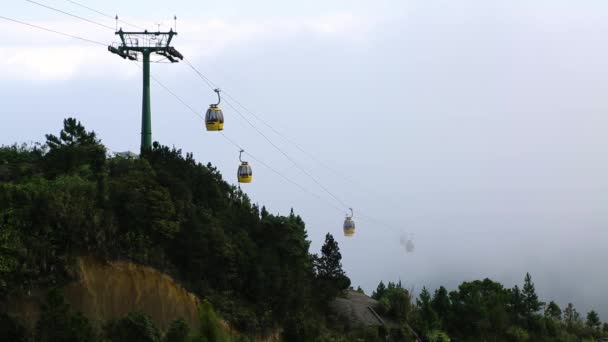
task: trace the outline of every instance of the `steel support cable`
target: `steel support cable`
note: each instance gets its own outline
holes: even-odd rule
[[[342,213],[344,211],[332,203],[328,202],[322,197],[306,188],[300,184],[294,181],[253,155],[249,152],[245,151],[245,153],[258,163],[263,166],[267,168],[288,182],[318,199],[325,201],[329,205]],[[152,80],[159,85],[186,107],[194,114],[204,119],[204,117],[200,114],[197,111],[174,92],[156,78],[151,76]],[[220,132],[223,137],[229,142],[240,150],[244,149],[237,143],[224,134],[224,132]],[[139,67],[141,67],[137,64],[134,64]]]
[[[230,107],[244,120],[260,135],[272,146],[278,151],[287,159],[297,168],[303,173],[314,181],[319,187],[333,198],[345,208],[349,208],[349,206],[339,198],[330,191],[322,184],[310,173],[307,171],[277,145],[265,134],[260,130],[248,119],[234,106],[229,101],[225,100],[226,104]],[[199,77],[205,81],[209,87],[215,90],[214,83],[207,78],[192,65],[188,60],[184,59],[187,65],[199,75]]]
[[[0,19],[4,19],[5,20],[10,21],[35,28],[41,30],[72,38],[87,42],[104,46],[108,46],[106,45],[108,44],[97,41],[66,33],[36,25],[10,18],[4,16],[0,16]]]
[[[276,129],[266,121],[252,111],[232,96],[231,96],[229,92],[224,90],[224,94],[237,105],[249,114],[255,118],[267,127],[273,132],[293,146],[321,166],[340,178],[346,180],[352,184],[363,188],[363,186],[349,177],[337,171],[323,162],[298,144]],[[184,59],[186,63],[212,90],[219,87],[215,83],[203,74],[188,60]]]
[[[102,27],[107,28],[115,32],[115,28],[83,17],[64,11],[51,6],[46,5],[32,0],[24,0],[26,1],[39,6],[70,16]]]
[[[106,46],[106,44],[85,38],[50,29],[40,26],[24,22],[3,16],[0,15],[0,19],[6,20],[35,28],[64,36],[96,44]],[[250,153],[248,152],[244,152],[259,164],[264,166],[285,180],[318,199],[324,200],[322,197],[304,187],[298,183],[290,179]],[[186,107],[195,115],[203,119],[205,118],[200,114],[180,97],[161,82],[155,77],[151,75],[152,80],[159,85]],[[224,138],[238,148],[242,149],[238,144],[221,132]],[[336,206],[328,202],[326,203],[339,211],[343,213],[343,210]],[[138,64],[134,63],[137,67],[142,68]]]
[[[100,11],[93,8],[71,0],[64,0],[66,1],[73,4],[89,10],[96,13],[108,18],[116,20],[116,17],[113,16]],[[132,24],[123,20],[119,19],[117,19],[119,23],[120,22],[125,24],[139,29],[146,30],[146,29],[140,26]]]
[[[343,209],[328,201],[322,197],[306,188],[300,184],[287,177],[266,163],[257,158],[249,152],[245,151],[243,152],[248,155],[251,159],[255,161],[259,164],[265,167],[282,178],[286,181],[297,187],[301,190],[311,195],[320,200],[325,202],[340,212],[343,212]],[[233,140],[228,137],[224,132],[220,132],[224,138],[238,149],[243,150],[241,146]]]
[[[200,72],[185,56],[184,58],[184,62],[201,78],[207,85],[212,90],[218,88],[214,83]]]
[[[229,102],[231,101],[238,105],[269,128],[276,134],[278,135],[325,168],[340,177],[348,180],[355,185],[362,187],[361,185],[336,171],[319,160],[296,143],[294,142],[269,124],[242,104],[232,96],[225,90],[223,92],[230,101],[225,100],[228,105],[233,109],[259,133],[274,146],[275,144],[269,141],[269,139],[261,132],[233,106]],[[218,86],[211,80],[203,74],[188,60],[184,59],[186,63],[207,85],[212,90]],[[393,230],[398,230],[397,228],[373,217],[360,213],[359,215],[368,221],[377,223],[384,228],[387,228]],[[291,158],[284,154],[291,162],[303,172],[308,173],[301,169]],[[336,199],[343,205],[348,208],[342,201],[334,197]],[[323,188],[323,186],[318,183],[317,184]],[[283,153],[278,147],[277,149]]]
[[[249,120],[235,107],[228,101],[225,99],[225,103],[230,107],[242,118],[259,134],[272,146],[278,151],[287,159],[297,168],[303,173],[316,183],[319,187],[333,198],[345,208],[349,208],[349,206],[334,194],[321,183],[310,173],[306,170],[277,145],[271,140]]]

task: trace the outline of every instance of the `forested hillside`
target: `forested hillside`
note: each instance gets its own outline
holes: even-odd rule
[[[245,340],[280,334],[285,341],[386,341],[529,341],[565,342],[590,341],[608,335],[608,327],[593,310],[582,317],[571,304],[561,309],[555,302],[543,303],[536,292],[531,278],[527,273],[522,287],[509,288],[488,279],[464,282],[453,292],[441,287],[432,294],[424,288],[416,295],[400,283],[380,283],[372,295],[379,303],[376,311],[387,320],[385,326],[354,327],[348,322],[336,322],[327,305],[351,284],[342,268],[339,247],[331,234],[327,234],[320,255],[310,253],[304,221],[292,211],[288,216],[276,216],[254,203],[236,187],[227,183],[213,166],[197,163],[191,154],[157,144],[137,157],[110,155],[95,134],[86,130],[76,119],[66,119],[59,135],[47,135],[44,144],[0,146],[0,302],[42,291],[46,298],[40,307],[40,316],[33,329],[25,330],[23,322],[0,311],[0,341],[220,341]],[[165,332],[159,330],[149,315],[138,311],[100,323],[90,314],[86,317],[72,309],[60,290],[77,278],[77,260],[82,257],[146,265],[167,274],[200,299],[200,329],[189,326],[178,316]]]
[[[337,246],[329,234],[324,253],[318,256],[310,254],[304,221],[292,211],[288,216],[276,216],[255,204],[240,190],[226,182],[214,166],[197,163],[192,155],[157,144],[137,158],[110,156],[94,132],[89,132],[76,119],[66,119],[59,135],[47,135],[43,144],[6,146],[0,149],[0,293],[3,298],[27,293],[33,289],[52,289],[72,281],[75,256],[92,255],[109,260],[124,259],[151,266],[170,274],[192,292],[205,299],[236,329],[246,335],[263,335],[280,327],[288,340],[305,340],[320,334],[327,302],[351,283],[341,270]],[[50,299],[56,304],[62,301],[55,296]]]

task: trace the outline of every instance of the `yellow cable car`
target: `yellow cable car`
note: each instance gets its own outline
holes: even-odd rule
[[[214,90],[218,96],[218,104],[211,104],[205,115],[205,123],[207,131],[222,131],[224,124],[224,118],[222,110],[218,107],[221,101],[220,92],[221,90],[218,88]]]
[[[353,209],[349,208],[351,212],[350,217],[347,213],[343,226],[344,236],[349,237],[350,237],[354,236],[355,232],[355,223],[353,219],[352,219],[354,215],[353,213]]]
[[[239,167],[237,172],[238,182],[241,183],[250,183],[252,180],[252,169],[250,165],[246,161],[242,161],[241,156],[244,151],[245,150],[241,150],[239,154],[239,159],[241,163]]]

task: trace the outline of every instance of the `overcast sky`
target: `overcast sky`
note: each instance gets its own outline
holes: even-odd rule
[[[353,283],[369,291],[381,280],[399,280],[416,289],[446,285],[452,290],[463,281],[489,277],[510,287],[521,282],[529,271],[543,300],[557,300],[561,307],[572,301],[583,314],[594,307],[608,321],[608,276],[605,271],[608,254],[608,134],[608,47],[608,2],[597,0],[430,1],[426,0],[394,1],[238,1],[80,0],[84,4],[138,25],[166,30],[173,26],[173,15],[179,16],[174,46],[214,82],[257,115],[330,168],[323,167],[243,110],[242,114],[349,207],[355,208],[356,236],[346,240],[340,230],[346,209],[262,138],[232,108],[224,106],[226,135],[259,159],[323,199],[308,194],[253,160],[254,182],[242,187],[253,199],[275,213],[287,214],[292,206],[306,221],[313,251],[318,251],[328,231],[340,242],[344,266]],[[63,117],[74,116],[96,132],[111,151],[139,151],[141,109],[141,69],[99,46],[0,20],[0,30],[7,33],[0,48],[0,90],[2,94],[0,144],[44,140],[44,134],[59,131]],[[202,120],[155,83],[152,87],[153,140],[194,153],[198,161],[216,164],[229,182],[235,182],[239,150],[216,133],[205,131]],[[110,44],[117,39],[112,31],[20,0],[5,0],[0,9],[1,15]],[[202,115],[216,95],[184,64],[152,64],[152,74]],[[63,0],[38,0],[113,27],[114,21]],[[406,254],[398,241],[404,233],[416,242],[415,254]]]

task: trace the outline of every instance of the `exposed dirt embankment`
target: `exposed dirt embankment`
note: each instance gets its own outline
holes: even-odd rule
[[[193,328],[199,326],[198,313],[199,298],[185,289],[169,276],[153,268],[122,261],[104,263],[90,257],[78,258],[78,267],[79,281],[69,284],[64,290],[65,297],[75,310],[83,312],[85,316],[104,321],[113,318],[123,316],[132,311],[141,311],[151,316],[160,329],[165,330],[174,319],[183,318]]]
[[[101,323],[113,318],[121,317],[132,311],[138,311],[143,312],[151,316],[157,326],[162,330],[166,330],[172,321],[179,318],[184,319],[193,330],[199,327],[198,312],[199,299],[193,294],[189,292],[169,276],[153,268],[123,261],[103,262],[91,257],[82,257],[77,259],[77,270],[78,280],[67,285],[63,290],[66,299],[70,304],[73,310],[81,312],[95,323]],[[11,298],[5,306],[8,311],[18,315],[32,327],[38,318],[40,304],[44,299],[44,291],[36,291],[25,298]]]

